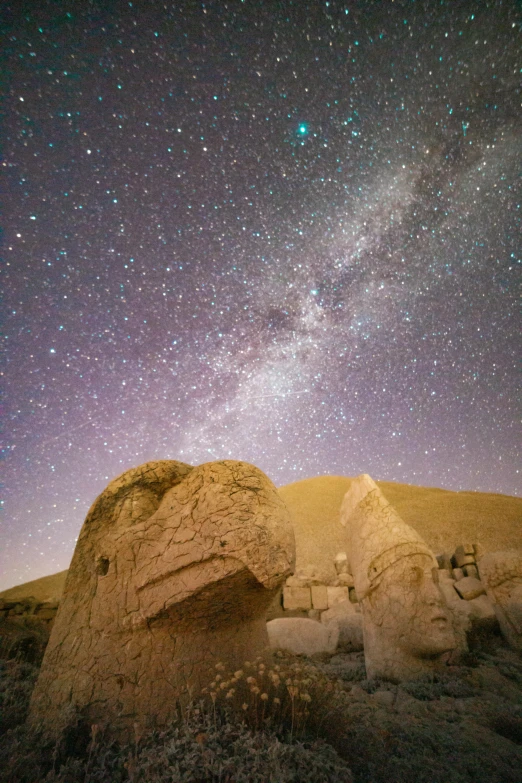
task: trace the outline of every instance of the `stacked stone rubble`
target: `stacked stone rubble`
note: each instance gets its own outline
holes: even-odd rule
[[[439,584],[449,607],[453,613],[456,631],[459,642],[459,651],[467,650],[469,633],[473,630],[498,630],[498,625],[494,605],[486,593],[486,588],[480,577],[480,559],[483,554],[480,545],[476,544],[465,543],[458,546],[452,554],[444,553],[437,556],[439,567]]]

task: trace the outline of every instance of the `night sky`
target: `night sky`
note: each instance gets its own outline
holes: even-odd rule
[[[6,337],[4,455],[5,508],[0,549],[0,589],[67,568],[86,510],[112,477],[149,459],[171,458],[194,464],[227,457],[255,463],[279,486],[314,475],[369,473],[377,479],[448,488],[520,494],[517,370],[518,329],[516,299],[521,247],[520,179],[522,114],[520,110],[520,18],[516,1],[254,2],[39,2],[7,3],[3,49],[8,97],[4,104],[4,333]]]

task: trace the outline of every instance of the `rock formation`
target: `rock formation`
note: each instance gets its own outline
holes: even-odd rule
[[[479,567],[481,579],[485,583],[488,596],[493,602],[496,615],[503,635],[507,642],[515,649],[522,652],[522,550],[512,550],[501,552],[491,552],[484,555],[479,563]]]
[[[287,510],[270,480],[255,466],[235,461],[211,462],[195,468],[173,460],[145,463],[112,481],[91,507],[80,534],[59,609],[31,703],[29,720],[32,725],[43,724],[50,733],[57,733],[72,706],[90,724],[108,725],[113,736],[125,737],[134,725],[148,728],[165,725],[187,701],[212,679],[217,661],[232,668],[263,653],[269,645],[264,612],[281,584],[294,568],[295,544]]]
[[[368,475],[364,474],[355,479],[343,500],[341,511],[341,523],[347,527],[350,570],[355,580],[355,589],[362,609],[365,658],[368,678],[378,677],[398,681],[411,678],[433,670],[441,664],[443,654],[455,648],[456,642],[449,613],[438,585],[438,563],[418,533],[404,523],[388,503],[375,483]]]

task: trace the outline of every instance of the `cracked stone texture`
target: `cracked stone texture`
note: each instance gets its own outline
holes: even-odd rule
[[[165,725],[177,710],[213,678],[217,661],[233,668],[265,652],[268,647],[265,612],[278,589],[294,568],[295,544],[288,513],[272,482],[257,467],[238,461],[210,462],[195,468],[177,461],[156,461],[130,470],[111,482],[91,507],[79,536],[62,599],[31,703],[29,718],[31,725],[43,724],[49,733],[56,734],[68,711],[75,707],[87,722],[108,725],[113,736],[127,737],[134,724],[148,728]]]
[[[522,550],[512,550],[508,551],[486,553],[480,561],[479,566],[481,579],[485,585],[488,597],[493,601],[495,611],[502,633],[508,644],[516,650],[522,652]]]
[[[389,504],[371,477],[364,473],[353,481],[343,500],[341,508],[341,523],[346,527],[351,570],[362,611],[365,659],[368,678],[378,677],[396,681],[414,678],[438,668],[445,662],[445,655],[457,646],[451,616],[438,584],[438,565],[434,555],[417,532],[403,521]]]

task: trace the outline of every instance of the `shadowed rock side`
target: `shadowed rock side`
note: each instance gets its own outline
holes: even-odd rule
[[[109,724],[114,736],[125,736],[135,723],[146,727],[163,726],[189,698],[212,679],[218,660],[232,667],[263,652],[269,644],[264,613],[278,588],[294,567],[295,545],[287,510],[269,479],[253,465],[235,461],[211,462],[195,468],[175,461],[158,461],[128,471],[108,485],[87,514],[73,557],[63,596],[31,703],[29,721],[34,725],[41,723],[52,733],[56,733],[71,706],[77,708],[88,723]]]
[[[412,678],[434,670],[441,665],[443,655],[457,646],[450,615],[438,585],[438,565],[436,559],[417,532],[403,522],[386,500],[371,477],[365,474],[353,481],[344,498],[341,508],[341,522],[347,529],[351,568],[363,616],[364,647],[367,676],[399,681]]]
[[[484,555],[479,564],[481,580],[485,583],[488,596],[493,602],[495,611],[502,633],[509,645],[522,653],[522,550],[511,550],[509,551],[489,553]]]

